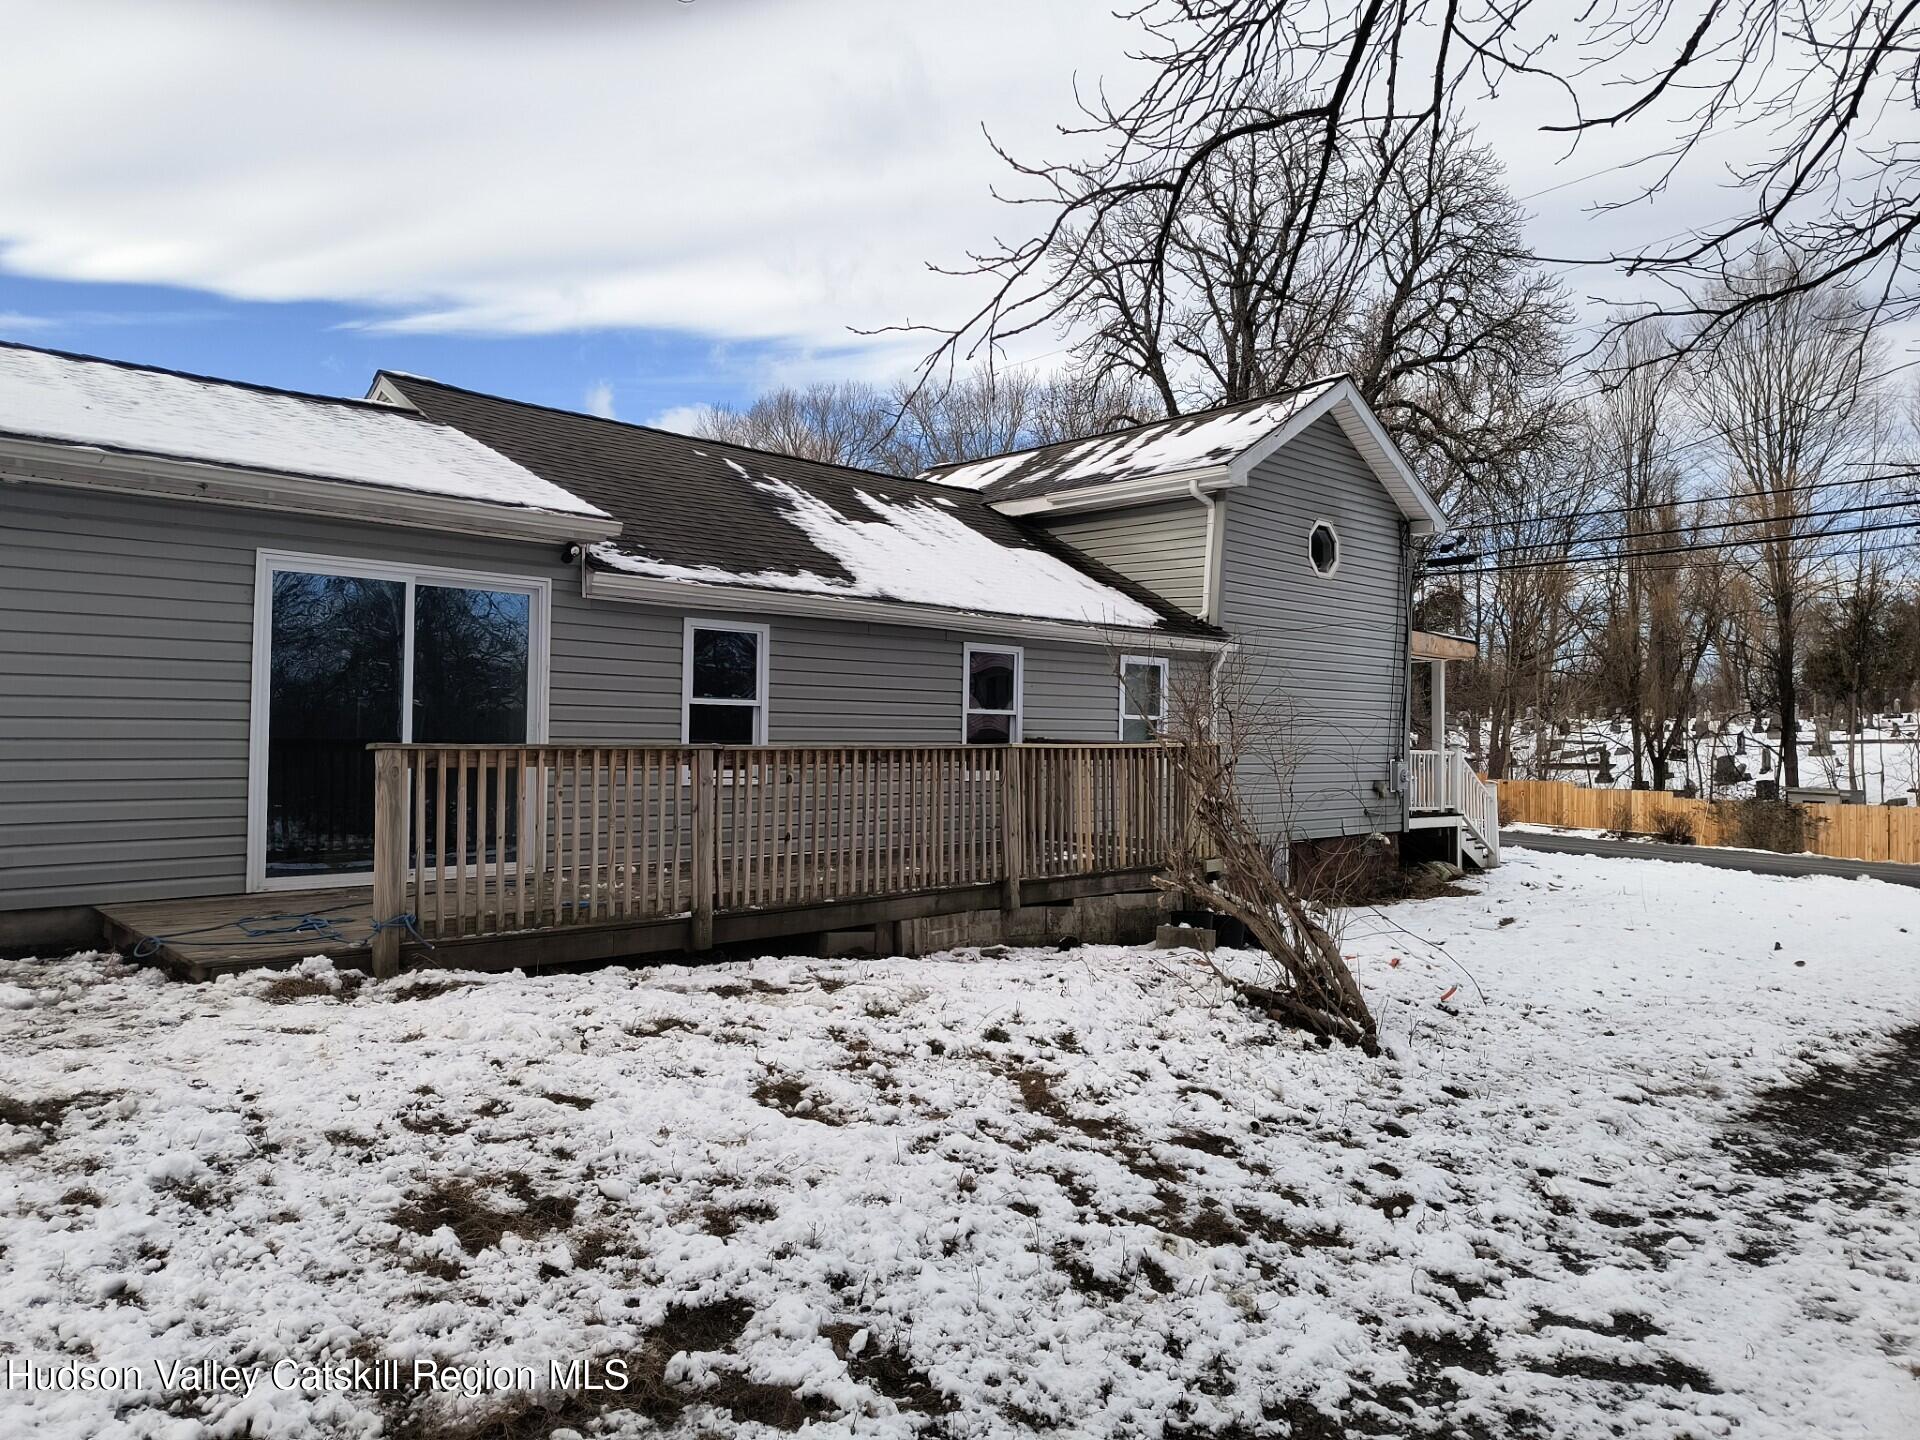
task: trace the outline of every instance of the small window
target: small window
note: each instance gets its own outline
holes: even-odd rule
[[[963,739],[970,744],[1006,744],[1019,742],[1021,728],[1022,652],[1018,649],[967,645],[964,652],[963,682],[965,686]]]
[[[1309,543],[1309,555],[1314,571],[1323,576],[1330,576],[1337,570],[1339,562],[1339,541],[1337,533],[1331,524],[1323,521],[1315,524],[1310,532]]]
[[[687,620],[683,661],[683,742],[693,744],[749,745],[764,743],[766,731],[767,628],[760,626]]]
[[[1157,739],[1166,731],[1168,661],[1158,658],[1123,656],[1121,660],[1121,700],[1120,739],[1124,742],[1144,742]]]

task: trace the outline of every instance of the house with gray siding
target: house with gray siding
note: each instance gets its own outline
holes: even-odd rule
[[[796,747],[1137,746],[1161,733],[1170,689],[1183,677],[1248,686],[1288,714],[1288,768],[1244,776],[1266,819],[1305,840],[1464,822],[1418,789],[1433,765],[1408,749],[1409,546],[1444,522],[1348,383],[1335,381],[1261,402],[908,478],[859,472],[380,372],[364,401],[313,396],[19,346],[0,349],[0,945],[95,929],[103,906],[247,896],[260,912],[365,881],[375,863],[373,746],[550,747]]]

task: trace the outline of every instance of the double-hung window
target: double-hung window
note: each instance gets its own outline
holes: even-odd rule
[[[765,743],[767,678],[768,630],[766,626],[689,618],[685,623],[683,666],[683,743],[696,744],[748,745]]]
[[[1123,656],[1120,663],[1121,691],[1120,718],[1120,739],[1124,742],[1145,742],[1159,738],[1166,732],[1168,663],[1164,658]]]
[[[967,644],[964,648],[963,677],[964,690],[963,739],[968,744],[1014,744],[1021,740],[1022,652],[1017,648]]]

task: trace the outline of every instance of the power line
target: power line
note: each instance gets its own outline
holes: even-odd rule
[[[1812,510],[1796,514],[1769,515],[1701,522],[1695,525],[1577,537],[1500,544],[1470,556],[1456,557],[1446,554],[1429,562],[1431,568],[1449,568],[1470,563],[1473,558],[1565,546],[1569,548],[1597,545],[1616,541],[1658,539],[1743,526],[1801,522],[1896,509],[1912,508],[1920,504],[1920,492],[1907,492],[1904,498]],[[1819,539],[1833,531],[1814,531],[1758,538],[1777,541],[1782,540]],[[1581,558],[1625,559],[1656,552],[1632,551],[1615,556]]]
[[[1689,497],[1677,496],[1672,500],[1590,508],[1547,515],[1525,516],[1517,519],[1478,521],[1449,526],[1448,534],[1538,523],[1542,524],[1572,521],[1694,504],[1706,505],[1727,504],[1745,500],[1762,499],[1848,486],[1867,486],[1883,481],[1920,477],[1920,468],[1907,468],[1871,476],[1813,482],[1806,484],[1743,494]]]
[[[1473,565],[1479,556],[1429,562],[1429,569],[1478,574],[1584,565],[1613,564],[1620,557],[1610,555],[1570,556],[1549,559],[1501,563],[1492,565]],[[1745,539],[1723,540],[1694,545],[1669,546],[1635,553],[1635,558],[1651,558],[1664,555],[1699,553],[1781,542],[1781,537],[1753,537]],[[1809,539],[1902,530],[1920,530],[1920,521],[1904,520],[1821,532],[1818,536],[1790,537]],[[1885,549],[1905,549],[1911,547],[1892,545]]]

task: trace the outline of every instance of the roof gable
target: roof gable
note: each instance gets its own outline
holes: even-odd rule
[[[1131,481],[1225,465],[1286,422],[1299,409],[1337,382],[1326,380],[1277,395],[1097,435],[936,468],[926,473],[943,483],[983,492],[998,503],[1091,485]]]
[[[1153,503],[1198,484],[1204,490],[1245,485],[1251,469],[1325,415],[1332,414],[1418,534],[1445,528],[1445,518],[1350,380],[1336,376],[1268,397],[1116,432],[929,470],[928,478],[983,494],[997,509],[1011,515]]]

